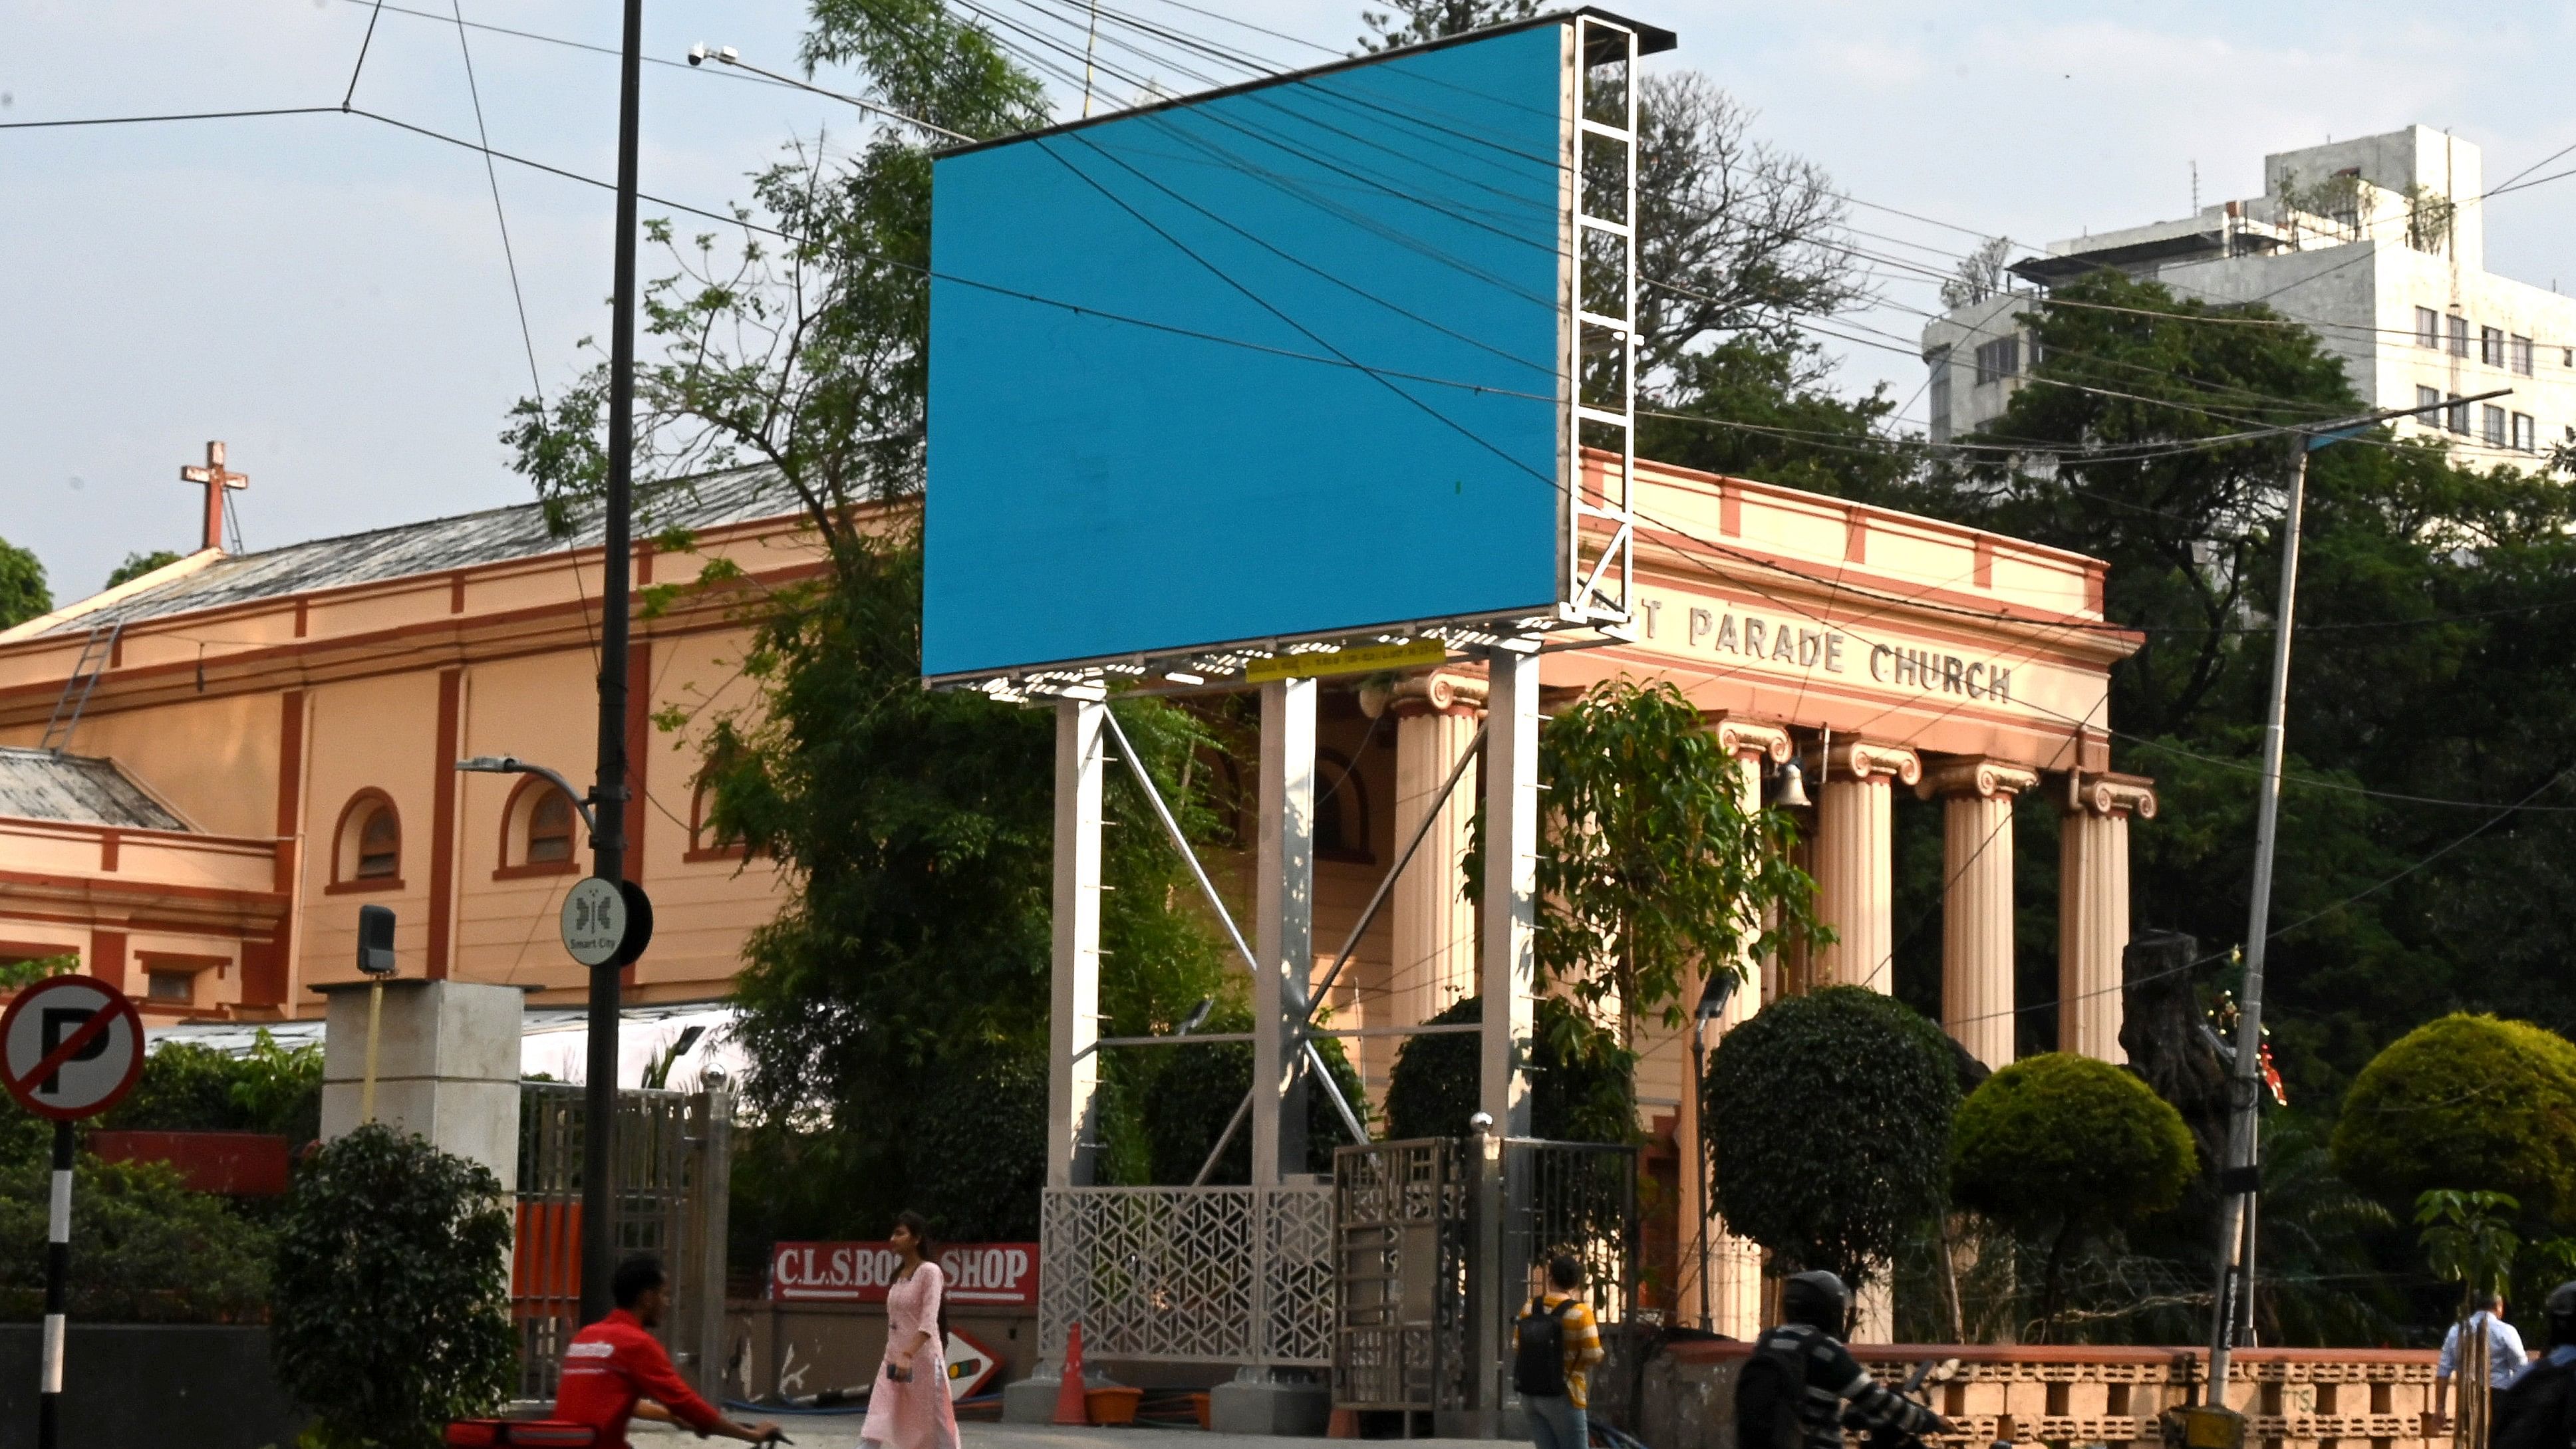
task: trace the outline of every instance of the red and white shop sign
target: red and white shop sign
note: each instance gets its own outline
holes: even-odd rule
[[[782,1242],[774,1245],[768,1295],[775,1300],[883,1303],[900,1267],[900,1256],[885,1242]],[[950,1245],[936,1255],[947,1281],[948,1301],[952,1306],[1036,1307],[1038,1244],[1031,1243]]]

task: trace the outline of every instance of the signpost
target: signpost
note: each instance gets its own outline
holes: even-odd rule
[[[55,1120],[37,1439],[38,1449],[59,1449],[59,1397],[62,1389],[75,1121],[105,1112],[123,1098],[141,1074],[145,1041],[140,1018],[119,988],[90,976],[69,975],[50,978],[23,990],[0,1017],[0,1074],[10,1095],[31,1112]]]
[[[652,909],[644,891],[631,881],[612,882],[596,876],[582,878],[567,892],[560,916],[560,938],[571,957],[586,967],[624,966],[638,958],[649,943],[653,927]]]

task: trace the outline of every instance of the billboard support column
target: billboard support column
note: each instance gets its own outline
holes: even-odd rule
[[[1497,1433],[1505,1392],[1505,1305],[1517,1302],[1518,1280],[1506,1270],[1502,1179],[1504,1139],[1531,1135],[1526,1046],[1533,1032],[1540,662],[1535,653],[1497,648],[1490,657],[1484,773],[1487,850],[1480,912],[1481,950],[1480,1112],[1484,1117],[1475,1274],[1471,1284],[1477,1399],[1484,1434]]]
[[[1252,1115],[1252,1181],[1257,1186],[1276,1186],[1284,1175],[1307,1171],[1307,1082],[1301,1045],[1313,969],[1314,791],[1318,686],[1313,678],[1268,681],[1261,686],[1255,924],[1256,973],[1253,985],[1255,1098]]]
[[[1057,723],[1048,1121],[1048,1187],[1090,1186],[1097,1141],[1099,946],[1101,891],[1105,701],[1065,697],[1057,702]]]

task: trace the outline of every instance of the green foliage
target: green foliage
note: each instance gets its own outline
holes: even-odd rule
[[[266,1306],[271,1245],[268,1235],[215,1197],[186,1189],[175,1171],[162,1163],[104,1163],[85,1154],[74,1160],[70,1314],[76,1321],[122,1323],[234,1323],[256,1321]],[[43,1314],[51,1176],[50,1157],[41,1153],[14,1153],[0,1163],[0,1318],[33,1322]]]
[[[1625,1023],[1650,1015],[1675,1028],[1685,1019],[1682,984],[1700,962],[1732,962],[1773,952],[1784,938],[1820,935],[1812,914],[1814,883],[1791,861],[1797,829],[1783,810],[1742,808],[1740,767],[1719,748],[1696,707],[1667,680],[1642,685],[1623,676],[1602,682],[1556,713],[1540,735],[1539,771],[1546,785],[1537,872],[1539,915],[1536,949],[1539,981],[1563,985],[1597,1017],[1615,1010]]]
[[[1627,1143],[1635,1141],[1634,1053],[1621,1046],[1615,1034],[1591,1021],[1581,1010],[1557,996],[1540,996],[1534,1004],[1533,1047],[1529,1065],[1532,1136],[1550,1141]],[[1412,1036],[1399,1051],[1390,1073],[1385,1106],[1389,1139],[1459,1137],[1468,1133],[1468,1119],[1480,1109],[1480,1037],[1467,1032]],[[1466,997],[1434,1016],[1430,1024],[1459,1025],[1481,1022],[1481,997]]]
[[[1950,1138],[1952,1191],[1958,1203],[2020,1226],[2069,1223],[2079,1229],[2125,1224],[2171,1208],[2196,1170],[2196,1152],[2182,1117],[2135,1076],[2104,1061],[2067,1053],[2048,1053],[2019,1060],[1997,1071],[1966,1098],[1955,1117]]]
[[[1243,1042],[1153,1049],[1162,1062],[1141,1064],[1139,1093],[1151,1182],[1166,1185],[1190,1184],[1251,1088],[1253,1076],[1252,1048]],[[1325,1092],[1310,1079],[1307,1090],[1307,1172],[1330,1172],[1334,1148],[1351,1142],[1347,1128]],[[1326,1038],[1316,1042],[1338,1088],[1367,1128],[1371,1108],[1363,1085],[1338,1040]],[[1250,1181],[1250,1132],[1248,1122],[1237,1129],[1207,1180],[1212,1185]],[[1213,1034],[1251,1031],[1252,1015],[1238,1006],[1213,1012],[1202,1030]]]
[[[1824,1268],[1857,1285],[1877,1277],[1907,1235],[1941,1210],[1949,1131],[1960,1096],[1953,1048],[1935,1026],[1901,1003],[1863,988],[1838,986],[1776,1000],[1722,1038],[1707,1062],[1702,1115],[1712,1177],[1712,1203],[1733,1228],[1773,1251],[1775,1272]]]
[[[178,561],[183,556],[171,550],[131,551],[111,573],[101,589],[113,589],[122,584]]]
[[[52,976],[70,973],[78,969],[79,957],[76,952],[60,955],[16,959],[0,964],[0,992],[11,992]]]
[[[2040,1313],[2043,1335],[2053,1337],[2062,1291],[2062,1270],[2067,1252],[2087,1234],[2132,1223],[2174,1207],[2197,1167],[2191,1134],[2178,1112],[2132,1074],[2101,1060],[2065,1053],[2045,1053],[2003,1067],[1974,1090],[1960,1107],[1950,1131],[1950,1185],[1955,1200],[2017,1230],[2046,1234],[2049,1243]]]
[[[2409,1201],[2440,1188],[2509,1194],[2536,1221],[2565,1223],[2576,1217],[2576,1044],[2531,1024],[2461,1013],[2425,1024],[2385,1049],[2359,1074],[2331,1140],[2337,1170],[2361,1187]]]
[[[2510,1195],[2502,1192],[2432,1189],[2418,1196],[2414,1218],[2420,1247],[2435,1278],[2461,1285],[2460,1320],[2465,1321],[2490,1295],[2504,1292],[2522,1241],[2509,1225],[2522,1206]]]
[[[319,1147],[299,1170],[276,1239],[272,1318],[272,1350],[281,1385],[316,1415],[315,1438],[331,1449],[425,1449],[440,1442],[446,1421],[492,1412],[516,1381],[518,1337],[509,1317],[507,1268],[512,1229],[498,1179],[482,1165],[445,1153],[423,1138],[371,1123]]]
[[[248,1053],[237,1056],[183,1041],[164,1044],[149,1055],[134,1090],[101,1123],[121,1130],[252,1131],[284,1135],[295,1147],[319,1137],[322,1049],[319,1042],[288,1050],[263,1028]]]
[[[992,1049],[974,1055],[950,1054],[926,1073],[920,1093],[902,1111],[920,1120],[903,1144],[907,1180],[913,1189],[912,1207],[928,1216],[935,1235],[950,1241],[1035,1241],[1038,1235],[1038,1203],[1045,1176],[1047,1082],[1044,1058],[1035,1052]]]
[[[43,565],[33,552],[0,539],[0,628],[6,628],[51,611],[53,604]]]

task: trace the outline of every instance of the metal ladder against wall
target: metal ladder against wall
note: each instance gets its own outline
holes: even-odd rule
[[[123,622],[118,620],[92,626],[87,632],[82,651],[48,722],[40,747],[59,755],[66,750],[96,683],[111,665]]]

